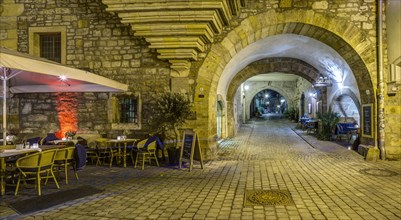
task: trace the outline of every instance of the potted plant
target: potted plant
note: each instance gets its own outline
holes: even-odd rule
[[[168,92],[164,93],[156,99],[156,105],[154,109],[154,113],[151,119],[151,126],[156,129],[155,131],[158,135],[166,147],[169,157],[169,163],[176,163],[172,161],[177,161],[177,158],[172,158],[177,156],[177,152],[179,148],[178,144],[179,134],[178,129],[184,124],[186,119],[190,116],[191,102],[185,94],[177,93]]]
[[[321,140],[331,140],[334,130],[336,126],[339,121],[339,117],[337,113],[331,112],[325,112],[321,113],[318,113],[318,120],[319,118],[321,128],[317,138]]]

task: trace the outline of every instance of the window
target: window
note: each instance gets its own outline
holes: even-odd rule
[[[123,96],[118,98],[119,102],[120,112],[120,123],[138,123],[138,101],[136,97],[128,96]]]
[[[109,109],[108,113],[109,121],[113,130],[138,130],[142,129],[142,123],[141,125],[142,115],[141,117],[142,111],[142,105],[141,96],[139,92],[134,93],[128,92],[128,94],[124,94],[114,95],[110,96],[109,103]]]
[[[66,64],[66,47],[67,43],[66,38],[66,26],[49,26],[47,27],[29,27],[29,54],[45,58],[59,63]]]
[[[40,34],[40,57],[41,57],[57,62],[61,63],[61,33],[42,33],[44,34]]]

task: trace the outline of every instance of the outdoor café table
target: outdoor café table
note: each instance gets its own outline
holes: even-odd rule
[[[53,140],[48,142],[56,145],[62,144],[66,144],[70,142],[73,142],[74,144],[74,145],[78,143],[78,139],[70,139],[72,140],[64,139],[66,140],[60,139],[62,140]]]
[[[117,150],[116,155],[118,157],[118,161],[116,162],[120,163],[121,161],[121,156],[123,159],[123,166],[126,167],[126,163],[127,149],[128,143],[130,143],[134,144],[139,139],[124,138],[126,139],[119,138],[121,139],[109,139],[107,142],[113,147],[112,150]]]
[[[24,154],[37,151],[41,151],[41,149],[39,148],[31,148],[27,149],[23,149],[19,150],[15,149],[5,149],[3,153],[2,151],[0,154],[0,173],[1,178],[0,183],[1,191],[1,195],[4,195],[5,193],[5,180],[6,164],[6,160],[7,158],[21,155],[26,155]]]

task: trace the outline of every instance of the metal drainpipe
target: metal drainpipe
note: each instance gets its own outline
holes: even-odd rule
[[[377,115],[378,127],[377,125],[378,133],[378,146],[380,150],[380,158],[385,161],[386,157],[385,144],[385,134],[384,129],[385,125],[384,114],[384,96],[385,92],[384,87],[383,61],[383,46],[382,48],[383,42],[382,35],[383,33],[382,28],[383,16],[382,9],[383,2],[382,0],[378,0],[378,4],[377,11],[378,14],[377,19],[377,58],[378,80],[377,109]]]
[[[7,73],[8,69],[7,68],[3,68],[3,76],[1,76],[1,78],[3,81],[2,85],[3,87],[3,127],[3,143],[1,144],[6,145],[7,141],[6,142],[6,137],[7,135],[5,131],[6,131],[6,127],[7,107],[6,103],[7,95]]]

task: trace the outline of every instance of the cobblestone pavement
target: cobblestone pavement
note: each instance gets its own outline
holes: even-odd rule
[[[185,219],[353,219],[387,219],[396,220],[401,218],[401,161],[389,161],[367,162],[359,154],[331,142],[317,141],[314,137],[296,129],[294,124],[273,117],[269,117],[264,120],[256,120],[242,126],[236,137],[224,141],[220,144],[216,159],[206,163],[202,170],[196,162],[192,171],[165,166],[160,167],[146,166],[144,170],[134,169],[131,165],[126,168],[88,165],[80,174],[80,178],[78,182],[71,176],[69,186],[60,180],[62,190],[76,187],[80,185],[91,185],[104,190],[104,192],[65,203],[51,208],[27,215],[19,215],[7,206],[12,202],[35,196],[35,190],[23,188],[17,197],[13,196],[10,188],[5,196],[1,197],[0,210],[0,217],[6,219]],[[251,206],[245,205],[245,194],[247,190],[288,190],[291,194],[294,204],[286,205],[261,205]],[[45,194],[57,191],[52,184],[43,187]]]

